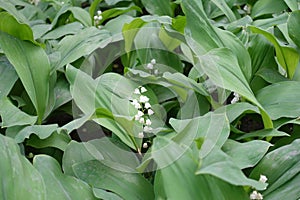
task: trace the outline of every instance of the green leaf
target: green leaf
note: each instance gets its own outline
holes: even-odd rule
[[[251,74],[252,74],[250,57],[245,47],[239,39],[235,35],[228,31],[222,30],[212,25],[205,12],[201,1],[193,0],[183,1],[183,10],[186,15],[186,19],[187,23],[185,29],[185,34],[188,45],[197,56],[200,56],[215,48],[225,47],[231,49],[236,56],[240,67],[247,81],[250,80]]]
[[[92,26],[92,21],[90,16],[88,12],[85,10],[79,7],[77,7],[63,6],[56,15],[52,22],[52,26],[55,27],[59,21],[60,18],[64,15],[68,15],[68,12],[73,14],[73,17],[83,24],[85,27],[89,27]]]
[[[239,167],[240,169],[244,169],[250,167],[252,167],[258,163],[263,157],[268,150],[271,145],[270,143],[263,141],[259,140],[255,140],[248,142],[244,143],[240,143],[233,140],[227,140],[225,144],[223,145],[222,150],[229,156],[230,156],[235,165]]]
[[[232,122],[242,114],[247,111],[252,112],[259,113],[259,109],[255,106],[251,104],[245,102],[241,102],[239,103],[231,104],[224,106],[223,106],[219,108],[214,111],[216,113],[226,113],[226,115],[230,123]]]
[[[237,138],[237,140],[241,140],[245,139],[258,137],[261,138],[270,137],[274,137],[289,136],[288,134],[282,131],[280,131],[276,129],[264,129],[256,131],[250,133],[246,133],[243,135]]]
[[[237,20],[235,15],[231,9],[228,5],[226,1],[224,0],[212,0],[213,3],[225,14],[229,21],[229,22],[233,22]]]
[[[0,99],[8,95],[18,78],[17,74],[13,67],[6,58],[5,56],[0,56],[0,82],[3,84],[0,84]]]
[[[242,187],[233,186],[228,183],[210,175],[195,175],[198,166],[197,159],[197,152],[193,153],[191,151],[187,151],[179,157],[177,153],[185,149],[181,146],[164,137],[156,137],[153,142],[152,153],[164,148],[154,159],[158,166],[165,166],[166,160],[173,161],[169,163],[171,164],[159,169],[156,172],[154,183],[155,194],[158,199],[172,199],[176,200],[187,199],[208,199],[222,199],[226,200],[239,199],[249,199]]]
[[[77,22],[72,22],[74,23],[65,24],[67,25],[60,26],[49,32],[42,37],[44,39],[58,39],[66,35],[74,35],[80,31],[82,28],[83,30],[83,25],[81,23]]]
[[[294,11],[298,10],[299,0],[298,2],[295,0],[284,0],[284,1],[289,8],[293,11]]]
[[[101,189],[97,188],[93,188],[94,195],[98,198],[108,200],[122,200],[122,198],[114,193],[106,191],[106,190]]]
[[[133,93],[134,89],[138,87],[138,85],[119,75],[111,73],[107,73],[94,80],[87,74],[69,65],[67,68],[67,77],[71,85],[71,94],[77,106],[87,115],[94,113],[99,108],[106,110],[106,113],[112,113],[105,116],[111,116],[108,118],[93,118],[94,121],[109,129],[121,139],[127,145],[134,149],[138,148],[137,140],[138,132],[142,129],[141,125],[137,126],[135,122],[132,120],[137,111],[130,103],[128,99],[130,98]],[[114,118],[110,119],[113,113]]]
[[[17,73],[23,84],[26,91],[35,107],[38,117],[38,123],[41,123],[42,121],[47,107],[49,95],[49,85],[50,69],[50,65],[48,57],[42,48],[35,45],[26,41],[22,41],[5,33],[0,32],[0,43],[1,47],[8,59],[12,64],[15,68]]]
[[[31,116],[26,113],[21,111],[21,110],[14,106],[8,98],[4,97],[5,98],[0,99],[0,104],[1,110],[0,108],[0,113],[2,120],[2,127],[8,127],[24,125],[30,125],[34,124],[37,120],[37,117],[35,116]]]
[[[56,64],[55,69],[60,69],[64,66],[69,63],[71,63],[83,56],[84,56],[88,55],[94,51],[98,48],[106,46],[107,43],[111,40],[109,37],[109,32],[104,30],[100,30],[94,27],[90,27],[82,30],[77,33],[76,35],[72,36],[67,36],[62,39],[58,45],[57,50],[60,54],[60,59],[58,63]]]
[[[289,36],[295,43],[298,47],[299,49],[300,47],[300,35],[298,30],[299,29],[295,28],[300,26],[300,12],[299,10],[291,13],[287,23],[288,28],[288,32]]]
[[[100,20],[100,24],[105,21],[111,18],[113,18],[128,12],[133,11],[137,11],[141,13],[142,13],[142,11],[140,7],[136,6],[132,6],[130,7],[122,7],[114,8],[107,10],[103,11],[101,15],[102,16],[102,20]]]
[[[200,57],[199,56],[201,66],[203,66],[199,69],[202,71],[203,70],[214,83],[218,86],[225,89],[236,92],[258,106],[260,109],[262,116],[264,122],[265,128],[272,128],[273,124],[270,118],[266,113],[264,109],[259,102],[255,97],[242,72],[239,66],[236,58],[230,50],[225,48],[217,49],[212,50],[208,53]],[[197,65],[196,65],[196,67],[201,67]]]
[[[33,165],[40,173],[43,178],[45,185],[47,185],[46,190],[47,199],[57,199],[55,198],[62,199],[97,199],[93,195],[92,189],[87,184],[82,181],[70,176],[66,175],[62,173],[61,168],[58,162],[53,158],[49,156],[45,155],[39,155],[34,157],[33,161]]]
[[[173,15],[172,9],[171,8],[171,4],[170,0],[151,0],[153,1],[142,0],[142,3],[147,11],[148,12],[153,15],[167,15],[172,17]]]
[[[279,73],[279,72],[273,69],[265,68],[263,68],[257,72],[256,75],[259,76],[269,83],[275,83],[284,81],[288,81],[290,80]]]
[[[82,163],[76,164],[72,167],[77,177],[83,180],[88,183],[94,187],[111,191],[115,193],[124,199],[129,199],[136,200],[141,199],[150,200],[154,199],[153,187],[142,175],[135,173],[129,173],[118,171],[107,166],[96,160],[93,160]]]
[[[267,38],[274,46],[276,51],[276,54],[278,61],[282,67],[286,70],[288,78],[292,79],[297,67],[299,60],[300,57],[298,52],[294,49],[293,48],[279,45],[279,44],[275,36],[268,32],[253,26],[250,27],[250,28],[253,33],[257,33],[261,34]]]
[[[46,186],[40,174],[23,155],[21,155],[19,147],[16,142],[12,139],[4,136],[0,134],[0,158],[1,156],[0,171],[1,171],[0,176],[1,181],[0,184],[0,195],[2,199],[30,199],[43,200],[47,199],[46,196]]]
[[[36,43],[34,40],[33,35],[33,33],[29,25],[22,22],[18,22],[13,16],[6,12],[0,12],[0,31],[4,32],[13,36],[21,40],[26,40]]]
[[[267,154],[257,166],[255,167],[250,176],[254,178],[258,179],[261,174],[267,176],[269,185],[267,189],[262,193],[265,199],[270,200],[291,199],[295,199],[299,198],[300,189],[298,186],[300,179],[300,161],[299,163],[300,149],[299,151],[300,139],[294,141],[290,144],[279,148]]]
[[[27,126],[18,133],[15,138],[16,142],[19,143],[23,142],[27,137],[28,139],[30,135],[33,134],[37,135],[40,139],[44,139],[50,136],[58,127],[58,125],[57,124],[53,124],[51,125],[37,125]]]
[[[127,147],[123,144],[117,142],[117,141],[110,138],[105,138],[92,140],[88,142],[79,143],[72,141],[68,146],[65,151],[63,158],[63,168],[65,172],[70,175],[74,175],[74,170],[73,172],[72,166],[76,164],[92,160],[99,160],[104,164],[116,170],[122,170],[127,172],[136,173],[136,168],[140,163],[138,159],[134,153]]]
[[[217,177],[231,184],[239,186],[240,185],[244,185],[251,186],[259,190],[262,190],[266,188],[266,184],[247,178],[243,173],[235,161],[230,157],[222,151],[219,149],[213,149],[210,154],[202,160],[200,160],[200,165],[197,171],[196,172],[197,175],[204,174],[209,174]]]
[[[295,118],[299,117],[300,107],[300,97],[298,93],[296,92],[300,86],[300,82],[292,81],[283,81],[285,82],[281,82],[273,84],[262,89],[257,93],[257,99],[262,105],[273,120],[278,119],[282,117],[286,117]]]
[[[64,133],[61,133],[53,132],[50,136],[44,139],[41,139],[37,136],[36,135],[32,135],[29,140],[26,141],[26,145],[36,148],[40,148],[53,147],[60,149],[61,151],[65,151],[67,147],[71,140],[70,136]]]
[[[257,0],[253,7],[251,11],[251,16],[254,18],[264,15],[268,14],[272,14],[279,13],[284,10],[287,9],[287,6],[283,0],[275,0],[277,1],[269,0],[259,0],[258,2]]]

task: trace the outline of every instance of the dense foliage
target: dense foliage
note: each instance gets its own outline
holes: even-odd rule
[[[294,0],[88,0],[0,0],[0,169],[0,199],[8,200],[31,199],[129,199],[179,199],[239,200],[246,199],[295,200],[300,198],[300,92],[300,69],[299,65],[300,39],[300,0]]]

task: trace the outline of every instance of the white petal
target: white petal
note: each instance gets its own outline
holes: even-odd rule
[[[138,103],[134,105],[136,109],[138,109],[142,108],[140,104]]]
[[[139,104],[137,99],[133,99],[131,103],[131,104],[135,106],[137,104]]]
[[[139,122],[143,124],[144,122],[145,124],[145,122],[144,118],[140,118]]]
[[[153,115],[154,113],[155,112],[151,109],[148,109],[148,115]]]
[[[137,87],[134,91],[134,94],[140,94],[140,91]]]
[[[157,64],[156,63],[156,60],[154,59],[153,59],[149,62],[153,65]]]
[[[151,104],[147,102],[146,104],[145,102],[145,107],[146,109],[151,108]]]
[[[152,70],[153,68],[153,66],[150,62],[149,65],[148,63],[146,67],[148,67],[146,68]]]
[[[144,143],[143,144],[143,148],[148,148],[148,144],[146,142]]]
[[[140,116],[139,115],[135,115],[135,119],[137,122],[140,118]]]
[[[98,19],[99,21],[103,19],[104,18],[100,15],[99,17],[98,15]]]
[[[158,69],[155,69],[154,72],[155,75],[158,75],[159,72]]]
[[[143,93],[147,91],[148,90],[144,87],[141,87],[140,89],[142,94]]]
[[[151,127],[147,126],[146,126],[142,129],[146,132],[148,132],[153,130]]]
[[[100,11],[99,9],[97,12],[97,15],[101,15],[102,13],[101,9]]]
[[[138,135],[139,138],[143,138],[144,136],[143,132],[140,132]]]
[[[267,179],[268,180],[266,176],[264,175],[260,175],[260,177],[259,181],[265,183],[266,183]]]
[[[141,95],[139,99],[139,102],[144,103],[148,102],[149,100],[149,98],[147,96]]]
[[[145,114],[141,111],[138,111],[137,115],[140,117],[141,117]]]
[[[149,126],[152,124],[151,120],[149,119],[146,120],[146,125]]]
[[[94,20],[97,20],[98,18],[98,16],[94,16]]]

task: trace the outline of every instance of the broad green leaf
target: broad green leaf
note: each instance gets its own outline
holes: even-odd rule
[[[46,185],[39,173],[25,157],[21,155],[19,147],[16,142],[12,139],[4,136],[0,133],[0,155],[1,159],[0,168],[0,180],[1,178],[0,187],[0,195],[2,199],[30,199],[43,200],[47,199],[46,196]]]
[[[57,64],[56,63],[55,69],[60,69],[67,64],[73,62],[83,56],[84,56],[88,55],[94,51],[98,48],[106,46],[107,43],[111,40],[109,37],[109,32],[104,30],[100,30],[94,27],[90,27],[82,30],[77,33],[76,35],[72,36],[67,36],[62,39],[58,45],[57,50],[60,54],[61,58]]]
[[[286,12],[282,14],[274,17],[272,18],[267,18],[255,20],[252,24],[253,26],[258,27],[265,30],[274,26],[283,25],[281,24],[286,24],[287,20],[289,16]]]
[[[273,83],[275,83],[284,81],[288,81],[290,80],[279,73],[279,72],[273,69],[265,68],[263,68],[257,72],[256,75],[261,77],[262,78],[266,81],[272,84]]]
[[[93,188],[93,192],[96,197],[101,199],[110,200],[122,200],[122,198],[114,193],[101,189],[97,188]]]
[[[299,139],[294,141],[290,144],[279,148],[267,154],[257,166],[255,167],[250,176],[254,178],[258,179],[261,174],[267,176],[268,180],[268,186],[266,190],[262,192],[264,199],[270,200],[291,199],[295,199],[299,198],[300,189],[299,189],[298,185],[300,178],[299,171],[300,173],[300,165],[299,161],[300,151],[299,149],[300,141]]]
[[[27,137],[28,139],[30,135],[33,134],[37,135],[40,139],[44,139],[50,136],[58,127],[58,125],[57,124],[53,124],[51,125],[37,125],[27,126],[18,133],[15,138],[16,142],[19,143],[23,142]]]
[[[139,165],[139,161],[135,154],[127,147],[123,144],[119,143],[115,140],[109,138],[105,138],[92,140],[88,142],[80,143],[72,141],[68,146],[63,157],[63,167],[66,174],[73,175],[74,173],[72,166],[75,164],[84,162],[92,160],[98,160],[104,164],[116,170],[122,170],[127,172],[136,173],[135,168]]]
[[[89,27],[92,26],[92,21],[90,16],[88,12],[85,10],[79,7],[77,7],[63,6],[56,15],[52,22],[52,26],[55,27],[59,21],[60,18],[65,16],[62,15],[67,15],[68,13],[68,12],[73,14],[73,17],[83,24],[85,27]]]
[[[259,138],[272,137],[276,137],[289,136],[288,134],[282,131],[280,131],[276,129],[264,129],[256,131],[250,133],[246,133],[243,135],[235,139],[237,140],[241,140],[250,138],[254,138],[259,137]]]
[[[81,23],[77,22],[72,22],[74,23],[65,24],[67,25],[60,26],[49,32],[42,37],[44,39],[57,39],[62,37],[66,35],[73,35],[77,33],[82,29],[83,29],[83,25]]]
[[[293,11],[294,11],[298,10],[299,0],[298,2],[295,0],[284,0],[284,1],[289,8]]]
[[[240,143],[233,140],[227,140],[225,144],[223,145],[222,150],[229,156],[230,156],[235,165],[239,167],[240,169],[244,169],[250,167],[252,167],[258,163],[263,157],[268,150],[271,145],[270,143],[263,141],[259,140],[255,140],[248,142],[244,143]]]
[[[137,111],[130,103],[128,99],[130,98],[133,93],[134,89],[138,87],[138,85],[119,75],[111,73],[105,74],[94,80],[90,76],[70,65],[67,68],[67,77],[71,85],[71,94],[77,106],[87,115],[94,113],[99,108],[103,108],[114,114],[114,120],[107,118],[93,118],[94,121],[109,129],[121,139],[126,144],[132,148],[138,148],[137,140],[138,133],[142,127],[136,128],[133,118]]]
[[[250,27],[250,28],[253,33],[256,33],[261,34],[267,38],[274,46],[276,51],[276,56],[280,64],[286,71],[288,78],[292,79],[297,67],[299,60],[300,57],[298,52],[294,49],[290,47],[282,46],[280,45],[275,37],[275,36],[268,32],[253,26]]]
[[[251,186],[259,190],[262,190],[266,188],[266,184],[250,179],[245,176],[241,170],[238,165],[238,163],[225,153],[219,149],[213,149],[210,154],[202,160],[200,160],[200,163],[198,168],[196,172],[197,175],[205,174],[209,174],[217,177],[233,185],[240,186],[244,185]],[[237,156],[239,155],[234,155]]]
[[[75,176],[72,166],[78,163],[81,163],[86,162],[92,160],[103,160],[104,158],[102,154],[98,151],[97,150],[95,146],[89,143],[79,143],[73,140],[68,144],[68,145],[66,149],[65,150],[62,160],[62,166],[64,173],[71,176]]]
[[[18,108],[14,106],[8,98],[4,97],[5,98],[0,99],[0,113],[2,120],[2,127],[8,127],[24,125],[32,125],[37,121],[37,117],[35,116],[31,116],[26,113],[22,111]]]
[[[290,38],[294,41],[296,45],[300,48],[300,35],[298,30],[297,29],[300,25],[300,12],[299,10],[297,11],[292,12],[289,18],[287,23],[288,27],[288,33]]]
[[[36,148],[40,148],[53,147],[60,149],[61,151],[65,151],[67,147],[71,140],[70,136],[64,133],[61,133],[53,132],[50,136],[44,139],[41,139],[37,136],[36,135],[32,135],[29,140],[26,141],[26,145]]]
[[[8,59],[12,64],[15,68],[18,75],[22,82],[24,87],[32,102],[35,107],[38,118],[38,123],[41,123],[42,121],[47,107],[49,95],[49,85],[50,69],[50,65],[47,54],[45,52],[42,48],[35,45],[26,41],[22,41],[5,33],[0,32],[0,43],[1,47]]]
[[[208,53],[200,57],[199,58],[201,66],[200,70],[203,70],[214,83],[218,86],[225,89],[236,92],[258,106],[260,110],[264,122],[265,128],[272,128],[272,122],[270,118],[266,113],[264,109],[259,102],[255,97],[242,72],[239,66],[236,58],[230,50],[225,48],[217,49],[212,50]],[[200,67],[197,64],[196,67]]]
[[[102,20],[100,20],[100,24],[105,21],[111,18],[113,18],[128,12],[133,11],[137,11],[141,13],[142,13],[142,11],[140,7],[136,6],[133,6],[129,7],[121,7],[109,9],[102,12],[101,17],[102,15]]]
[[[0,8],[4,9],[5,10],[13,16],[20,22],[22,22],[26,24],[28,24],[29,23],[26,17],[20,12],[16,8],[16,6],[13,1],[5,0],[0,0]],[[21,5],[25,3],[23,2],[21,2]]]
[[[183,9],[186,15],[186,19],[187,23],[185,29],[185,34],[188,45],[197,56],[200,56],[215,48],[228,47],[236,55],[239,65],[247,81],[250,80],[251,74],[251,62],[250,57],[246,49],[242,43],[235,35],[228,31],[222,30],[212,25],[210,19],[208,19],[206,15],[201,1],[193,0],[183,1]]]
[[[224,0],[212,0],[213,3],[225,14],[229,21],[230,22],[236,21],[236,17],[232,10],[231,9],[228,5],[226,1]]]
[[[36,24],[38,25],[33,25],[31,28],[33,32],[33,35],[35,40],[39,39],[45,34],[52,29],[52,25],[48,24]]]
[[[107,166],[96,160],[93,160],[73,165],[73,169],[77,177],[83,180],[93,187],[107,190],[111,191],[115,193],[124,199],[129,199],[136,200],[141,199],[150,200],[154,199],[153,187],[142,175],[135,173],[130,173],[116,170]]]
[[[214,111],[216,113],[226,113],[226,115],[230,123],[232,122],[242,114],[247,111],[252,112],[259,113],[259,109],[255,106],[251,104],[244,102],[239,102],[241,103],[230,104],[219,108]]]
[[[3,83],[1,84],[0,85],[0,99],[8,95],[18,78],[16,71],[14,70],[12,65],[9,62],[5,56],[0,56],[0,83]]]
[[[33,165],[40,173],[43,178],[44,182],[46,186],[46,193],[47,199],[82,199],[89,200],[96,199],[93,194],[91,187],[86,183],[74,177],[69,176],[62,173],[61,168],[58,162],[53,158],[47,155],[36,155],[33,160]]]
[[[192,153],[191,151],[187,151],[179,157],[177,153],[184,150],[183,147],[164,137],[156,137],[153,142],[152,151],[153,152],[163,149],[154,159],[158,166],[164,166],[165,161],[172,161],[169,165],[158,169],[156,172],[154,183],[155,194],[158,199],[172,199],[176,200],[187,199],[227,199],[248,199],[248,197],[244,190],[240,187],[234,186],[211,175],[195,175],[198,166],[197,159],[197,153]]]
[[[299,117],[300,107],[300,97],[298,93],[296,92],[299,88],[300,86],[300,82],[292,81],[283,81],[285,82],[281,82],[273,84],[262,89],[257,93],[257,99],[262,105],[273,120],[283,117],[286,117],[295,118]]]
[[[0,12],[0,31],[4,32],[13,36],[21,40],[27,40],[32,42],[35,43],[33,36],[33,33],[29,25],[22,22],[18,22],[13,16],[6,12]]]
[[[72,100],[71,94],[69,90],[69,83],[64,79],[66,78],[60,78],[56,81],[54,89],[55,99],[55,106],[54,104],[53,110],[54,110],[65,104],[70,101]]]
[[[275,0],[277,1],[269,0],[258,0],[254,5],[251,11],[251,16],[254,18],[264,15],[269,14],[279,13],[286,9],[287,9],[287,5],[285,4],[284,0]]]
[[[143,0],[141,1],[147,11],[148,12],[153,15],[167,15],[172,17],[173,16],[173,12],[171,7],[171,3],[170,0],[153,0],[151,1]]]

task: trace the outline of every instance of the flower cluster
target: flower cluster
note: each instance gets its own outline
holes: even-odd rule
[[[231,104],[237,103],[240,99],[240,95],[237,93],[235,92],[233,93],[234,97],[231,101]]]
[[[151,132],[152,130],[152,126],[151,128],[152,123],[149,117],[150,116],[154,114],[154,112],[151,108],[151,104],[149,102],[149,98],[146,96],[142,94],[148,91],[147,90],[145,87],[139,87],[134,90],[134,96],[137,98],[133,98],[131,101],[131,104],[137,109],[137,113],[134,117],[134,119],[143,125],[143,131],[138,134],[139,139],[140,138],[144,138],[144,133],[147,132]],[[145,143],[143,144],[143,148],[147,148],[149,144]]]
[[[102,16],[102,12],[103,11],[99,10],[97,11],[97,15],[94,16],[94,23],[97,28],[98,28],[102,27],[100,25],[100,21],[104,18]]]
[[[255,190],[250,194],[250,199],[253,200],[261,200],[263,199],[263,195]],[[266,183],[268,179],[267,178],[265,175],[260,175],[260,177],[259,181],[263,183]]]
[[[156,63],[156,61],[157,60],[153,59],[150,61],[151,62],[146,65],[146,69],[148,69],[149,70],[151,74],[158,75],[159,73],[158,69],[155,67]]]

